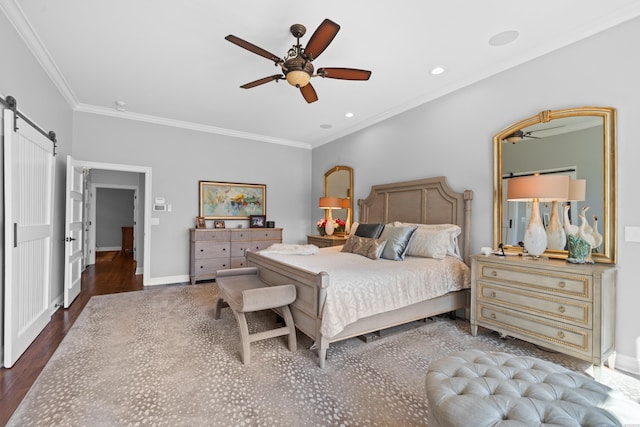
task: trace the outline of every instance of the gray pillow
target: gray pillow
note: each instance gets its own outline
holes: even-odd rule
[[[365,224],[359,223],[354,234],[361,237],[377,239],[380,235],[384,228],[385,224]]]
[[[385,245],[385,241],[378,239],[373,239],[351,235],[347,240],[340,252],[347,252],[361,255],[374,260],[380,259],[379,258]]]
[[[394,227],[388,226],[390,227],[385,227],[380,236],[380,240],[386,240],[386,244],[382,252],[381,257],[382,258],[393,260],[404,260],[410,241],[417,228],[416,226]]]

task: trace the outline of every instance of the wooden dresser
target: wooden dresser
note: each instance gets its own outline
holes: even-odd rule
[[[337,236],[333,235],[331,236],[311,235],[307,235],[307,243],[312,244],[320,248],[325,247],[344,245],[348,237],[349,236]]]
[[[215,279],[217,270],[245,267],[245,250],[257,251],[268,248],[272,243],[282,243],[282,228],[244,228],[242,229],[190,229],[190,281],[193,285],[197,280],[208,280]]]
[[[528,257],[510,256],[505,257],[476,255],[472,257],[471,320],[471,332],[475,337],[479,326],[591,362],[596,367],[602,366],[606,358],[610,368],[614,369],[615,359],[616,266],[604,264],[580,265],[568,263],[564,260],[542,259],[536,260]]]

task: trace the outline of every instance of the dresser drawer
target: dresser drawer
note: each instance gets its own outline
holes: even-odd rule
[[[252,252],[256,252],[261,250],[266,249],[270,246],[275,243],[279,243],[279,241],[271,240],[256,240],[258,241],[253,241],[252,240],[250,249]]]
[[[510,308],[525,312],[531,314],[538,315],[550,320],[557,320],[573,324],[577,326],[591,328],[592,326],[592,303],[540,293],[535,293],[524,291],[519,288],[512,288],[478,281],[478,299],[482,302]]]
[[[480,263],[479,274],[478,280],[484,280],[490,282],[498,282],[507,283],[535,290],[548,292],[565,295],[588,300],[592,298],[590,294],[590,276],[584,275],[573,275],[555,271],[535,270],[506,266],[487,265]]]
[[[256,229],[252,230],[253,234],[252,240],[271,240],[279,242],[282,240],[282,229],[268,228],[262,229]]]
[[[251,250],[252,246],[252,242],[250,241],[232,241],[231,244],[231,257],[244,257],[245,255],[245,251],[247,250]]]
[[[231,243],[227,242],[198,241],[192,243],[194,247],[194,251],[193,254],[195,259],[200,259],[216,257],[229,257],[230,251],[230,244]]]
[[[243,255],[242,257],[232,257],[231,260],[231,268],[241,268],[246,267],[246,259]]]
[[[219,230],[195,229],[190,230],[191,236],[191,241],[219,241],[224,242],[230,240],[230,230]]]
[[[512,336],[545,343],[552,347],[559,347],[586,355],[592,355],[592,333],[589,329],[575,328],[560,322],[549,321],[505,308],[496,307],[478,303],[478,323],[489,328],[500,331]]]
[[[230,258],[212,258],[208,259],[198,259],[194,261],[193,276],[208,275],[214,274],[219,270],[227,269],[230,268]]]
[[[252,230],[248,229],[238,229],[230,231],[230,236],[232,241],[248,241],[252,240],[253,236],[253,234]]]

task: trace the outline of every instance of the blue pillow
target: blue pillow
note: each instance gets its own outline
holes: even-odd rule
[[[381,257],[382,258],[393,260],[404,260],[409,243],[418,226],[395,227],[393,226],[389,226],[384,228],[379,238],[382,240],[386,240],[386,244],[382,252]]]
[[[384,224],[364,224],[360,223],[356,229],[354,235],[361,237],[369,238],[378,239],[385,226]]]

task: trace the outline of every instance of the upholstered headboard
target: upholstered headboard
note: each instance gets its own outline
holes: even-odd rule
[[[418,180],[372,186],[371,190],[367,198],[358,200],[359,218],[359,223],[389,223],[395,221],[428,224],[455,224],[461,227],[462,231],[458,239],[460,250],[465,263],[469,264],[470,260],[471,209],[473,190],[466,190],[460,193],[452,190],[447,184],[446,177],[442,176]]]

